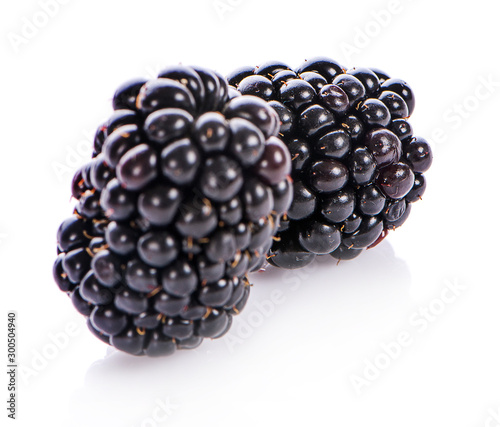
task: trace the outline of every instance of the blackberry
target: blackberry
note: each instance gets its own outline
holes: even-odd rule
[[[292,157],[293,202],[283,219],[268,257],[271,264],[285,268],[296,268],[309,264],[318,255],[328,254],[338,259],[353,259],[364,249],[375,245],[392,230],[402,225],[408,217],[413,203],[421,198],[426,188],[426,182],[423,174],[432,164],[432,154],[429,144],[422,138],[413,136],[413,130],[408,120],[415,107],[414,93],[406,82],[391,77],[378,69],[358,68],[347,70],[334,60],[322,57],[307,60],[295,70],[283,63],[272,62],[256,68],[246,67],[231,74],[229,80],[234,89],[246,94],[261,97],[276,111],[280,119],[280,135],[288,147]]]
[[[157,79],[148,81],[141,79],[132,80],[119,87],[113,98],[114,114],[96,131],[93,158],[75,173],[71,188],[76,204],[73,216],[62,223],[57,233],[58,256],[53,269],[54,278],[60,289],[70,295],[76,309],[87,318],[90,330],[103,341],[123,351],[136,355],[159,356],[198,346],[204,338],[219,338],[230,328],[232,317],[244,308],[249,294],[248,272],[259,269],[264,263],[282,214],[290,207],[292,193],[290,152],[278,137],[279,119],[272,107],[256,96],[231,96],[224,78],[212,71],[194,67],[176,66],[162,71]],[[261,76],[250,86],[268,93],[270,82]]]

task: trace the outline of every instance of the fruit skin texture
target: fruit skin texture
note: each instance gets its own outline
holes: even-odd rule
[[[408,119],[415,107],[415,97],[410,87],[404,80],[393,78],[378,69],[354,68],[348,70],[332,59],[321,57],[307,60],[295,69],[280,62],[272,62],[256,68],[246,67],[230,75],[230,84],[242,93],[255,95],[267,101],[280,115],[282,139],[292,155],[293,202],[282,222],[268,256],[268,262],[278,267],[290,269],[302,267],[314,261],[316,256],[328,254],[340,261],[356,258],[365,248],[375,246],[391,230],[401,226],[409,216],[412,204],[421,198],[426,188],[425,173],[432,165],[432,151],[425,138],[415,137]]]
[[[57,286],[69,295],[76,309],[87,318],[89,328],[99,339],[129,354],[156,357],[170,354],[177,349],[195,348],[206,338],[217,338],[225,334],[231,325],[232,316],[244,309],[250,290],[247,274],[260,268],[264,263],[282,214],[288,210],[292,200],[291,156],[286,145],[278,138],[279,116],[267,102],[254,96],[231,96],[224,78],[213,71],[195,67],[173,66],[162,71],[157,80],[134,79],[120,86],[112,99],[116,111],[107,122],[99,127],[95,137],[93,158],[75,173],[71,188],[76,204],[73,216],[62,223],[57,233],[58,255],[52,272]],[[248,91],[257,90],[267,97],[273,94],[272,83],[261,75],[246,81]]]

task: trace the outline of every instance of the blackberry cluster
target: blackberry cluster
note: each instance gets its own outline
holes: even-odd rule
[[[295,70],[280,62],[270,62],[258,67],[242,67],[228,76],[228,83],[244,95],[255,95],[267,101],[279,115],[281,124],[280,133],[292,154],[293,202],[282,222],[275,242],[269,254],[269,263],[284,268],[299,268],[312,262],[317,255],[328,254],[338,259],[351,259],[359,255],[363,248],[374,246],[391,230],[401,226],[409,216],[412,203],[420,199],[426,189],[426,182],[423,174],[432,164],[432,154],[429,144],[422,138],[413,136],[413,129],[407,120],[412,113],[415,105],[414,95],[409,85],[376,69],[360,68],[346,69],[329,58],[316,58],[306,61]]]
[[[57,232],[58,254],[53,271],[59,288],[70,295],[76,309],[88,319],[88,327],[101,340],[123,351],[136,355],[158,356],[170,354],[176,349],[196,348],[204,338],[219,338],[229,329],[233,315],[242,311],[250,291],[247,273],[261,267],[271,246],[281,216],[291,204],[290,155],[286,147],[276,136],[279,130],[278,116],[267,103],[258,98],[229,92],[227,83],[218,73],[195,67],[175,66],[162,71],[155,80],[135,79],[119,87],[113,98],[114,114],[96,132],[92,160],[76,172],[72,184],[72,194],[77,201],[73,216],[63,222]]]

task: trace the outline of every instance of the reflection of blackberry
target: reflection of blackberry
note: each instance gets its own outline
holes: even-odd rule
[[[58,257],[54,266],[54,277],[61,290],[68,293],[78,311],[89,318],[88,327],[102,340],[130,354],[154,356],[169,354],[176,349],[195,348],[205,337],[218,338],[230,328],[232,315],[237,314],[245,305],[249,292],[247,273],[262,266],[283,212],[287,210],[291,202],[290,155],[284,144],[275,137],[279,127],[278,116],[267,103],[255,97],[239,96],[229,101],[227,82],[213,71],[177,65],[164,71],[153,81],[135,80],[122,85],[115,94],[113,101],[114,114],[96,133],[93,159],[75,174],[71,191],[77,200],[74,215],[62,223],[58,232]]]
[[[326,57],[305,61],[296,71],[280,62],[267,63],[254,69],[250,67],[241,68],[230,75],[227,81],[242,94],[258,96],[267,101],[279,115],[281,124],[280,132],[292,155],[292,177],[294,181],[294,200],[282,223],[269,256],[270,264],[286,268],[297,268],[308,264],[319,254],[329,254],[338,259],[350,259],[355,257],[365,248],[376,244],[391,230],[401,226],[409,215],[412,203],[421,198],[426,186],[423,174],[431,165],[432,155],[429,145],[423,138],[415,137],[407,120],[413,111],[415,102],[412,90],[404,81],[391,78],[382,72],[365,68],[354,68],[347,71],[336,62]]]

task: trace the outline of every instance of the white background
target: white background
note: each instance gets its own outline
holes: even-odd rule
[[[500,71],[498,9],[495,2],[478,0],[464,8],[464,2],[412,1],[318,1],[220,0],[218,10],[212,1],[85,1],[69,0],[44,22],[43,10],[37,0],[2,2],[0,14],[1,52],[0,254],[1,318],[10,310],[17,310],[20,363],[25,367],[19,381],[17,426],[203,426],[310,425],[409,427],[500,426],[500,285],[498,277],[499,209],[499,136]],[[254,288],[248,305],[226,338],[206,343],[197,350],[157,360],[136,358],[113,351],[92,336],[66,296],[57,289],[51,277],[57,227],[72,211],[69,199],[71,172],[88,157],[82,155],[96,126],[111,112],[110,97],[121,82],[135,76],[153,76],[162,66],[181,62],[215,68],[224,74],[239,66],[277,59],[296,65],[315,54],[334,57],[347,66],[375,66],[409,82],[417,96],[417,107],[411,121],[416,133],[432,140],[435,156],[423,202],[416,203],[407,223],[376,248],[337,266],[332,258],[299,272],[271,270],[253,276]],[[0,376],[1,402],[6,400],[7,375]],[[410,344],[400,350],[394,343],[403,334]],[[0,425],[10,425],[2,408]],[[1,332],[2,350],[5,355],[6,332]],[[34,19],[41,28],[26,28]],[[433,317],[423,317],[429,306]]]

